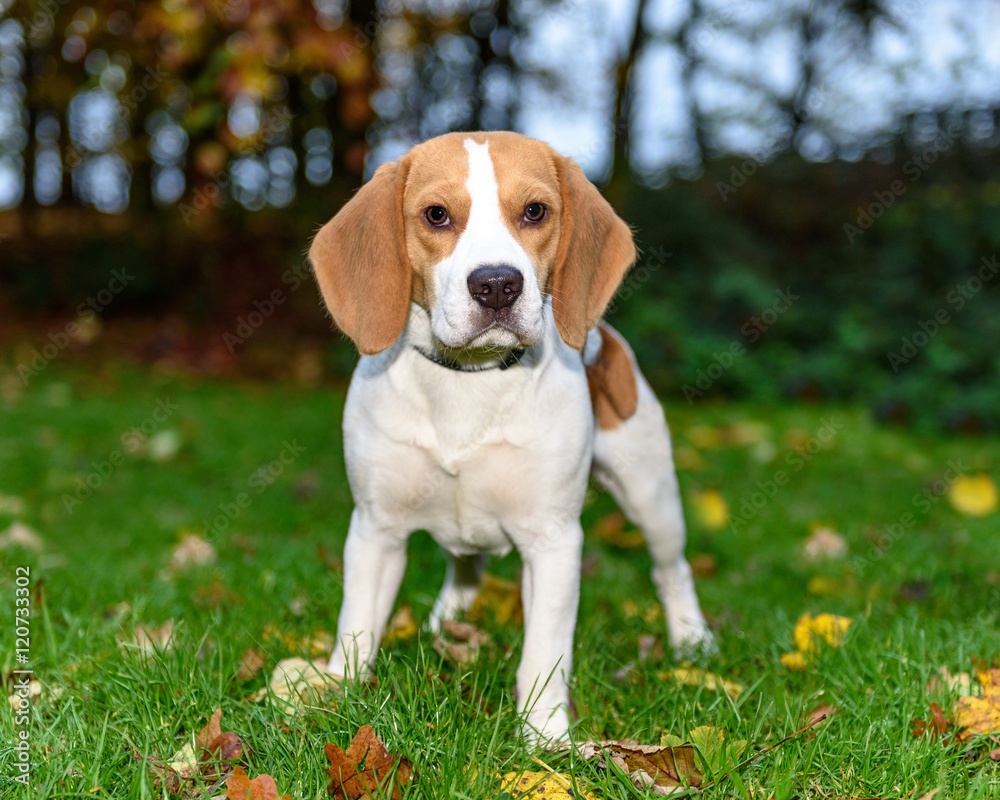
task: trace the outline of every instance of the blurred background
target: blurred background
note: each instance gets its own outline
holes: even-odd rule
[[[655,388],[670,401],[848,402],[862,404],[886,422],[970,434],[1000,429],[1000,37],[1000,3],[990,0],[230,0],[96,1],[0,0],[0,400],[15,401],[28,381],[56,360],[126,360],[168,371],[313,382],[345,382],[357,357],[349,343],[331,332],[303,256],[310,236],[373,170],[424,138],[455,130],[515,129],[542,139],[579,161],[637,233],[643,254],[608,315],[632,342]]]

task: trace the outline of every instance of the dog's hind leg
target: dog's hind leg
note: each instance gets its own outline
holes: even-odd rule
[[[458,556],[447,554],[449,559],[444,583],[434,605],[426,628],[434,633],[438,632],[443,621],[454,619],[460,613],[468,610],[478,593],[480,581],[485,562],[485,555]]]
[[[595,395],[596,425],[593,475],[614,497],[626,515],[644,534],[653,562],[652,578],[665,611],[671,646],[677,651],[714,649],[714,643],[697,599],[691,569],[684,556],[686,532],[677,480],[674,468],[670,435],[661,405],[637,367],[630,349],[616,332],[602,331],[605,343],[602,355],[604,383],[591,379],[591,392]],[[596,396],[603,391],[620,392],[622,381],[628,381],[630,373],[634,382],[630,402],[617,402],[618,410],[635,411],[623,419],[615,413],[611,398]],[[609,357],[620,362],[617,369],[607,369]],[[609,354],[608,337],[614,337],[611,346],[618,356]]]

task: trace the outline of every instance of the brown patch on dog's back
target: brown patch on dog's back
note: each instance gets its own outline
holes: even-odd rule
[[[599,428],[603,430],[616,429],[636,412],[638,401],[638,386],[631,356],[625,344],[601,322],[598,327],[602,340],[602,348],[597,361],[586,368],[587,377],[596,421]]]

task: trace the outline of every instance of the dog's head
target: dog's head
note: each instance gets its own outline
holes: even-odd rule
[[[539,141],[514,133],[456,133],[437,137],[413,148],[397,162],[383,165],[330,222],[317,233],[309,253],[323,296],[338,327],[352,339],[360,352],[373,355],[391,346],[403,332],[411,300],[428,310],[434,336],[443,347],[459,350],[522,348],[538,342],[544,331],[543,304],[551,296],[555,323],[564,342],[582,350],[588,329],[597,322],[636,255],[630,231],[575,163]]]

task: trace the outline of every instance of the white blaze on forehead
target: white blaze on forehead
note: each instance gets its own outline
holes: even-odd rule
[[[509,263],[523,270],[530,262],[525,252],[516,241],[504,222],[500,207],[499,190],[488,142],[480,144],[471,139],[465,139],[464,146],[469,155],[469,170],[466,185],[471,201],[470,215],[466,229],[463,233],[458,244],[460,250],[463,245],[470,246],[472,255],[481,253],[481,264],[492,264]]]

